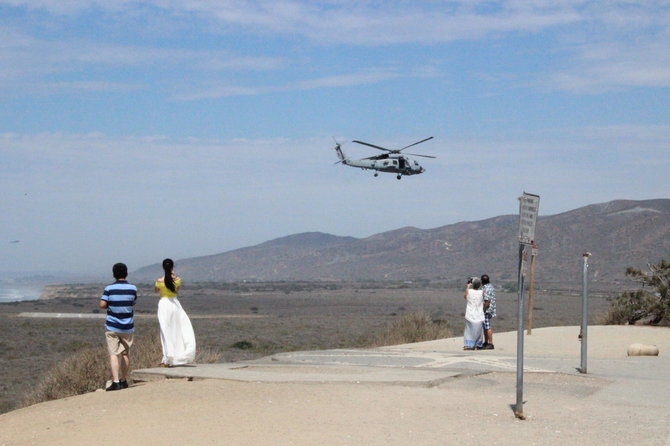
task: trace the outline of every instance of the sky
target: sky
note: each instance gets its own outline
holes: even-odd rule
[[[517,213],[522,192],[540,195],[540,217],[611,200],[669,198],[670,183],[670,1],[492,0],[332,1],[120,0],[0,0],[0,234],[0,272],[60,272],[85,275],[110,275],[113,262],[125,262],[131,271],[169,257],[179,259],[219,253],[298,233],[314,231],[360,238],[409,225],[423,229]],[[381,152],[351,141],[360,140],[395,150],[431,136],[435,137],[406,151],[438,157],[417,159],[427,172],[398,180],[391,173],[378,175],[336,163],[335,140],[349,157],[358,160]]]

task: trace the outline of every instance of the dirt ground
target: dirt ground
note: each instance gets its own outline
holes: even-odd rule
[[[246,285],[216,284],[185,285],[180,301],[192,319],[199,349],[206,348],[221,353],[223,363],[256,358],[278,352],[288,351],[370,346],[376,335],[398,316],[422,310],[428,313],[436,320],[447,321],[456,337],[461,332],[464,303],[461,290],[420,285],[348,284],[279,283]],[[50,299],[0,304],[0,322],[5,335],[0,342],[0,358],[3,364],[3,372],[0,376],[0,413],[18,408],[23,397],[40,379],[47,370],[82,347],[103,345],[103,321],[98,319],[47,318],[21,317],[20,313],[96,313],[99,295],[104,285],[66,285],[51,290]],[[580,295],[538,291],[533,305],[534,327],[577,325],[581,322]],[[142,286],[136,310],[138,337],[156,334],[157,328],[155,313],[157,300],[150,287]],[[517,293],[497,293],[498,316],[493,329],[501,332],[515,330],[517,326]],[[596,324],[609,307],[609,298],[602,295],[590,295],[589,322]]]
[[[541,395],[526,407],[533,417],[524,422],[516,421],[508,407],[512,399],[514,374],[492,374],[483,378],[477,377],[451,381],[436,388],[393,386],[383,387],[362,384],[312,385],[281,383],[243,383],[219,380],[196,381],[170,380],[137,387],[112,395],[96,392],[77,397],[77,406],[65,399],[27,408],[5,415],[6,425],[3,429],[13,445],[50,444],[89,445],[96,437],[100,441],[118,433],[118,426],[104,422],[111,405],[124,408],[124,431],[128,438],[145,445],[210,444],[260,445],[434,445],[456,444],[491,445],[507,444],[513,438],[523,438],[524,444],[551,445],[582,444],[655,444],[648,441],[640,441],[640,435],[628,427],[644,421],[643,415],[616,407],[599,409],[598,419],[608,421],[595,423],[582,417],[590,411],[588,400],[574,398],[555,390],[563,388],[565,376],[529,376],[527,391]],[[596,379],[583,379],[587,391],[596,391],[601,385]],[[30,419],[37,421],[30,428],[25,424]],[[538,392],[544,388],[555,389],[550,392]],[[109,418],[121,421],[113,412]]]
[[[513,363],[516,340],[516,332],[497,333],[496,350],[462,353],[462,338],[451,338],[371,350],[372,355],[416,357],[421,351],[429,361],[418,367],[372,367],[380,369],[397,369],[406,379],[358,380],[354,377],[343,381],[336,380],[329,365],[294,362],[293,367],[323,379],[307,380],[292,373],[288,363],[272,377],[261,379],[173,379],[136,383],[123,392],[98,391],[39,404],[0,415],[0,446],[88,445],[119,436],[119,425],[130,444],[155,445],[207,444],[312,446],[316,444],[349,446],[394,445],[497,445],[542,446],[627,444],[657,446],[670,444],[670,407],[667,402],[670,341],[670,331],[667,327],[593,326],[589,327],[590,374],[580,374],[573,368],[578,362],[578,325],[537,329],[527,338],[526,355],[528,369],[524,376],[524,421],[514,416],[516,373],[499,365]],[[410,382],[417,372],[435,371],[435,364],[445,365],[445,360],[456,360],[443,379]],[[660,356],[626,357],[627,345],[637,342],[657,344]],[[357,376],[363,378],[371,370],[363,370]],[[349,371],[357,368],[355,359]],[[360,358],[354,353],[349,359]]]

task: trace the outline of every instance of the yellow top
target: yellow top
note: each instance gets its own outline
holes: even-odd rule
[[[155,289],[159,294],[161,298],[164,297],[170,298],[177,297],[178,292],[181,284],[181,279],[178,277],[174,277],[175,293],[166,287],[165,283],[163,278],[157,279],[155,283]]]

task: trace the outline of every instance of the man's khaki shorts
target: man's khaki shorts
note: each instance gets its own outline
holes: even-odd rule
[[[133,342],[133,333],[119,333],[108,331],[105,332],[108,351],[110,355],[128,355],[131,346]]]

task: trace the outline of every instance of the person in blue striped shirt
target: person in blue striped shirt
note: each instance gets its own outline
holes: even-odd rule
[[[137,287],[126,280],[128,273],[127,266],[122,263],[116,263],[113,267],[113,274],[115,282],[105,287],[99,303],[99,308],[108,310],[105,325],[105,331],[107,346],[110,357],[110,365],[113,383],[105,389],[108,391],[120,390],[128,387],[127,380],[130,362],[129,353],[133,341],[134,325],[134,308],[137,298]]]

